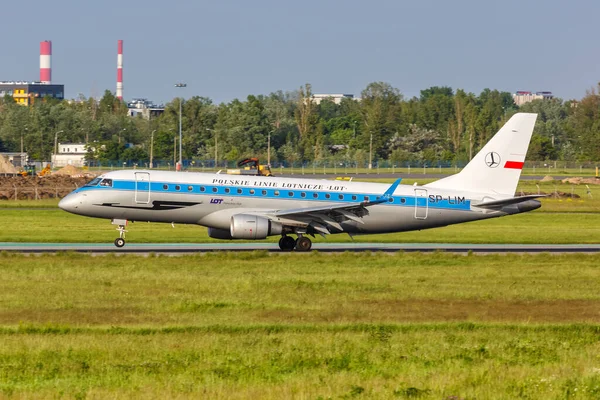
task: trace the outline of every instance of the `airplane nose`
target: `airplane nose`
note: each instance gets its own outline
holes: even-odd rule
[[[68,195],[60,201],[58,205],[60,209],[61,209],[68,212],[75,213],[77,209],[81,204],[81,202],[79,196],[75,194],[71,194],[69,195]]]

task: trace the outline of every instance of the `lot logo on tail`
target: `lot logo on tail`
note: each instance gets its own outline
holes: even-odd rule
[[[494,152],[489,152],[485,157],[485,161],[486,165],[490,168],[495,168],[499,166],[501,159],[498,153]]]

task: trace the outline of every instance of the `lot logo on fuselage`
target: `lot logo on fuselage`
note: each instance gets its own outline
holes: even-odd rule
[[[213,204],[221,204],[223,201],[223,199],[221,198],[211,198],[210,203]]]
[[[499,166],[501,159],[498,153],[494,152],[489,152],[485,157],[485,161],[486,165],[490,168],[495,168]]]

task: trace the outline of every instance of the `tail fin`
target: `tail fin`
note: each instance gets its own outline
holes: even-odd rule
[[[472,192],[504,195],[512,197],[514,195],[525,159],[537,116],[535,113],[517,113],[508,121],[466,166],[462,171],[456,174],[425,185],[427,187],[458,190]]]

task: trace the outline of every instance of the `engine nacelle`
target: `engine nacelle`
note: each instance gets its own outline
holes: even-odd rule
[[[208,229],[208,233],[209,237],[219,239],[225,239],[230,240],[234,238],[231,235],[230,230],[224,229],[213,228],[209,227]]]
[[[274,222],[267,218],[259,216],[247,214],[239,214],[231,216],[230,234],[233,239],[249,239],[253,240],[260,239],[264,239],[268,236],[281,234],[282,230],[282,225],[278,223]]]

